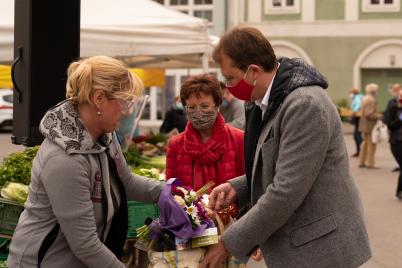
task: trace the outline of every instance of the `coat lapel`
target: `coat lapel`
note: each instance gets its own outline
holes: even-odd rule
[[[254,160],[252,169],[251,190],[251,195],[253,198],[253,183],[255,178],[256,170],[258,165],[259,159],[261,156],[261,148],[264,143],[269,139],[269,137],[273,132],[271,131],[276,120],[276,117],[281,108],[281,104],[275,112],[274,115],[270,117],[262,127],[258,140],[254,157]]]

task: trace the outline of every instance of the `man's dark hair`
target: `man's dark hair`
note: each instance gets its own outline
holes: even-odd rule
[[[273,48],[267,39],[258,29],[250,27],[237,27],[230,30],[223,35],[213,52],[213,58],[216,62],[220,63],[222,55],[223,53],[231,59],[235,67],[245,71],[250,64],[256,64],[262,67],[266,71],[272,71],[276,66],[277,60]]]

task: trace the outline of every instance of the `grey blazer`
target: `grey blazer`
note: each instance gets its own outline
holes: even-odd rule
[[[276,113],[264,126],[260,135],[255,155],[251,185],[251,197],[248,189],[245,175],[229,181],[237,191],[239,206],[251,204],[252,208],[223,234],[222,241],[231,254],[241,258],[248,254],[257,247],[261,248],[265,261],[269,268],[282,267],[358,267],[369,259],[371,254],[358,191],[349,171],[348,158],[340,118],[335,107],[324,90],[318,87],[304,87],[290,93]]]

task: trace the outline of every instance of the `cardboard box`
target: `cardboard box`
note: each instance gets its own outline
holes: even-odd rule
[[[176,237],[175,239],[176,245],[176,249],[179,250],[183,250],[187,249],[196,248],[212,245],[218,243],[218,232],[216,227],[212,227],[214,228],[209,228],[205,230],[202,234],[191,239],[181,239]]]

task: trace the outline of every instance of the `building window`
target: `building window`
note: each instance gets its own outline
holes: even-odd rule
[[[152,0],[166,6],[172,8],[181,12],[188,15],[196,17],[205,19],[209,22],[209,26],[213,26],[213,0]]]
[[[264,5],[264,10],[266,14],[295,14],[300,13],[300,0],[265,0]]]
[[[212,4],[212,0],[194,0],[194,4],[197,5]]]
[[[363,4],[362,8],[363,12],[399,12],[400,10],[400,0],[363,0]]]
[[[188,5],[188,0],[170,0],[170,5],[174,6],[181,5]],[[168,2],[167,0],[166,2]]]
[[[195,10],[193,13],[193,14],[195,17],[207,19],[209,23],[210,22],[211,23],[213,19],[212,16],[212,10]]]
[[[141,117],[142,120],[151,121],[155,122],[155,121],[164,119],[163,118],[163,114],[166,110],[165,105],[166,101],[165,100],[165,92],[159,87],[146,87],[144,90],[144,94],[149,95],[149,98],[147,103],[144,108],[144,110]]]

